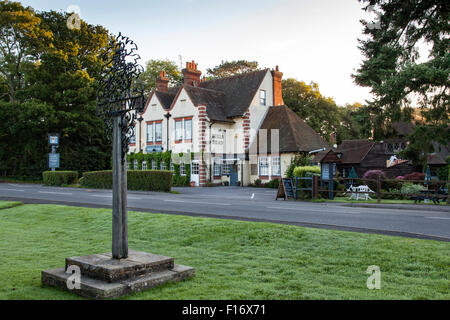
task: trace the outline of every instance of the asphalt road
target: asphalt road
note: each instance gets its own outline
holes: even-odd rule
[[[279,200],[275,201],[276,190],[266,189],[231,187],[217,187],[213,188],[174,188],[179,194],[128,191],[128,204],[129,210],[231,219],[279,223],[321,228],[384,234],[409,237],[450,241],[450,208],[441,206],[369,206],[362,207],[347,204],[325,203],[310,203]],[[39,185],[0,183],[0,200],[18,200],[27,203],[50,203],[77,206],[111,208],[112,194],[110,190],[102,190],[67,188],[47,187]]]

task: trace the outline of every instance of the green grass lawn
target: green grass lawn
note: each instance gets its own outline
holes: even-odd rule
[[[131,249],[145,251],[175,257],[175,263],[196,267],[196,277],[180,283],[170,284],[131,296],[125,299],[450,299],[450,243],[433,241],[306,228],[266,223],[259,223],[169,215],[129,212],[129,245]],[[77,296],[57,289],[41,287],[41,270],[62,267],[66,257],[106,252],[110,251],[111,210],[80,208],[50,205],[23,205],[18,207],[0,210],[0,299],[81,299]],[[368,290],[366,286],[367,276],[366,271],[369,265],[378,265],[381,269],[381,290]]]
[[[19,206],[23,204],[22,202],[14,202],[4,201],[0,201],[0,210],[5,209],[11,208]]]

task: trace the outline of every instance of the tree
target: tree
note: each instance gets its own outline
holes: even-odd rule
[[[36,14],[33,9],[29,7],[25,8],[18,2],[0,1],[0,84],[2,87],[0,94],[6,95],[8,100],[12,103],[16,102],[18,92],[25,87],[25,69],[34,63],[38,58],[37,52],[39,47],[46,44],[52,37],[51,33],[41,28],[41,20]]]
[[[333,99],[322,96],[317,83],[312,83],[308,86],[305,82],[290,78],[282,82],[283,90],[283,99],[286,105],[290,107],[295,112],[325,139],[330,142],[332,134],[337,132],[337,128],[340,126],[339,115],[339,110]]]
[[[340,124],[337,129],[336,138],[337,144],[341,144],[343,140],[360,139],[365,139],[372,138],[373,121],[376,119],[376,115],[372,113],[370,107],[366,105],[362,105],[361,103],[356,103],[352,104],[348,104],[343,107],[339,107],[339,118]]]
[[[167,76],[170,80],[169,85],[176,85],[181,83],[182,76],[180,71],[178,67],[175,62],[165,59],[167,60],[151,60],[146,63],[145,71],[141,74],[140,79],[143,83],[146,96],[149,96],[151,91],[156,88],[156,79],[160,74],[161,71],[165,71]]]
[[[450,45],[450,6],[447,0],[359,0],[367,4],[365,10],[376,8],[379,15],[379,21],[375,24],[363,21],[365,40],[360,40],[360,49],[366,58],[354,76],[355,82],[361,86],[370,87],[375,99],[370,104],[377,116],[375,139],[382,139],[392,122],[402,120],[409,120],[411,115],[411,107],[420,107],[426,123],[417,126],[411,138],[407,153],[412,154],[419,154],[422,159],[432,148],[433,139],[443,144],[448,144],[449,134],[448,118],[449,113]],[[426,57],[420,54],[420,47],[426,47],[430,50]]]
[[[232,76],[260,70],[258,63],[255,61],[239,60],[237,61],[224,61],[219,65],[211,69],[207,69],[207,73],[210,78],[214,79],[228,77]]]

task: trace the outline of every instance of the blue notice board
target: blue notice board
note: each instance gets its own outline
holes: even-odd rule
[[[157,152],[161,152],[163,151],[163,147],[161,146],[147,146],[146,148],[146,152],[149,153]]]
[[[60,166],[60,154],[58,153],[52,153],[48,154],[48,160],[49,168],[59,168]]]

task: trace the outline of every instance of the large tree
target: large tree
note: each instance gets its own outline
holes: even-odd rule
[[[145,93],[149,97],[150,92],[156,88],[156,79],[160,74],[161,71],[165,71],[167,76],[170,80],[169,85],[176,85],[181,83],[182,76],[180,71],[178,67],[175,62],[166,59],[164,60],[152,59],[146,63],[145,71],[140,74],[140,80],[143,82]]]
[[[26,69],[32,66],[38,58],[39,53],[39,49],[48,44],[48,42],[52,37],[52,33],[42,28],[41,20],[31,7],[24,8],[20,3],[1,0],[0,3],[0,85],[2,88],[0,90],[1,98],[7,98],[12,104],[16,101],[20,92],[26,85],[25,75]]]
[[[426,153],[432,151],[432,140],[447,144],[449,140],[449,132],[448,121],[449,115],[450,75],[450,3],[446,0],[359,0],[366,4],[365,10],[375,11],[380,19],[375,23],[363,21],[365,39],[360,40],[360,48],[365,57],[362,64],[354,76],[356,83],[362,86],[370,87],[375,98],[371,106],[379,116],[375,134],[375,139],[383,139],[392,122],[402,120],[409,120],[412,107],[420,107],[426,123],[417,126],[416,130],[411,139],[410,152],[421,154],[421,162],[425,159]],[[428,51],[425,55],[422,51]]]
[[[211,69],[207,69],[207,73],[209,78],[214,79],[228,77],[246,73],[254,71],[260,70],[258,62],[254,61],[240,60],[235,61],[224,61],[219,65]]]

